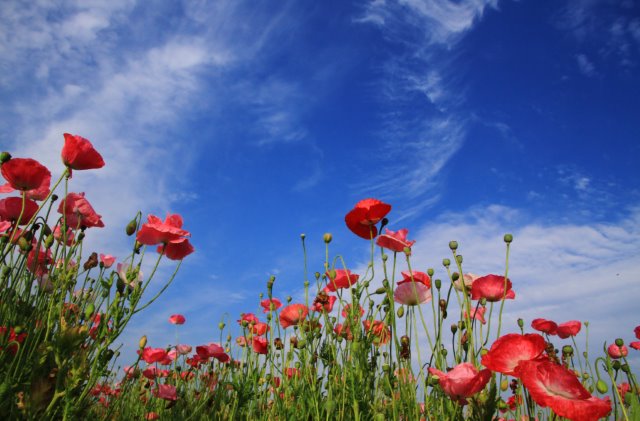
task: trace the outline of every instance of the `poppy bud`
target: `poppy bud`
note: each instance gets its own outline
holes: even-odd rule
[[[125,229],[127,236],[131,236],[132,235],[136,232],[137,224],[136,218],[132,219],[127,225]]]
[[[615,340],[615,344],[619,347],[623,346],[624,344],[624,342],[622,338],[618,338]]]
[[[462,264],[463,260],[463,256],[461,255],[456,255],[455,260],[456,258],[457,263]]]
[[[458,246],[458,245],[457,241],[450,241],[449,244],[449,248],[453,251],[457,250]]]
[[[382,282],[383,287],[385,288],[389,288],[389,281],[386,279],[385,278]]]
[[[300,235],[301,240],[304,240],[306,238],[306,234],[302,233]]]
[[[32,248],[32,246],[30,242],[29,243],[25,237],[20,237],[18,240],[18,244],[21,250],[25,252],[27,252],[31,250]]]
[[[223,330],[225,327],[226,326],[224,322],[221,322],[218,324],[219,330]]]
[[[381,221],[380,230],[386,226],[389,222],[388,218],[384,217]]]
[[[384,294],[386,293],[386,289],[385,287],[381,287],[377,289],[376,288],[375,294]]]
[[[323,241],[327,244],[329,244],[332,240],[332,234],[330,233],[325,233],[323,236]]]
[[[626,373],[630,373],[630,369],[629,365],[625,363],[621,365],[621,370]]]
[[[11,154],[5,151],[4,151],[0,153],[0,163],[4,164],[4,163],[8,162],[11,158]]]
[[[457,324],[452,324],[451,327],[451,332],[455,335],[456,331],[457,333],[458,328]]]
[[[612,362],[612,368],[616,371],[618,371],[621,367],[621,365],[619,361],[616,360]]]
[[[443,258],[442,264],[443,262],[443,266],[448,267],[450,266],[450,259],[445,258],[444,260]]]
[[[508,387],[508,381],[507,379],[503,379],[501,382],[500,387],[501,391],[506,391]]]
[[[397,312],[397,316],[400,318],[402,318],[404,314],[404,306],[403,308],[402,306],[398,308]]]
[[[45,238],[44,243],[45,248],[50,249],[53,244],[54,239],[53,235],[49,235]]]
[[[574,351],[572,346],[570,345],[565,345],[564,347],[563,345],[562,351],[563,355],[569,356],[573,355],[573,353]]]
[[[382,257],[382,259],[385,263],[388,259],[388,255],[387,254],[383,254]]]
[[[290,303],[292,301],[292,297],[291,296],[287,296],[286,299],[287,303]]]
[[[487,297],[482,297],[479,301],[482,307],[486,306],[487,299],[485,298]]]
[[[510,234],[505,234],[503,238],[505,243],[509,244],[510,243],[513,241],[513,236]]]
[[[597,389],[599,393],[603,394],[607,393],[608,389],[607,383],[602,380],[598,380],[598,381],[596,384],[596,389]]]
[[[517,321],[518,326],[521,328],[523,328],[524,324],[524,322],[522,318],[519,318]]]
[[[144,349],[147,343],[147,339],[146,335],[144,335],[140,338],[139,343],[139,347],[140,349]]]
[[[93,314],[95,310],[95,306],[94,303],[90,303],[86,306],[84,314],[85,320],[86,320],[90,319]]]
[[[403,252],[404,252],[406,256],[410,256],[411,254],[411,248],[409,247],[404,247]]]
[[[438,291],[441,287],[441,281],[440,279],[436,279],[434,282],[436,289],[438,289]]]
[[[457,272],[453,272],[451,276],[451,278],[454,282],[456,281],[460,278],[460,274]]]
[[[429,277],[432,277],[434,274],[434,269],[432,268],[428,268],[427,271],[427,275],[428,273]]]

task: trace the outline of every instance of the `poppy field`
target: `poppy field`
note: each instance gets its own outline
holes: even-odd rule
[[[195,251],[181,216],[135,215],[122,234],[131,237],[130,254],[122,259],[83,247],[85,237],[97,235],[105,223],[89,201],[90,194],[73,191],[73,180],[87,170],[98,170],[106,164],[88,139],[65,133],[61,156],[64,169],[59,180],[52,180],[51,171],[34,159],[1,154],[0,223],[0,411],[1,419],[200,420],[555,420],[640,420],[640,392],[636,373],[626,357],[640,350],[640,325],[631,332],[617,332],[604,347],[588,347],[588,322],[536,319],[504,327],[503,310],[517,300],[517,281],[509,279],[509,255],[514,237],[505,233],[505,271],[499,274],[473,274],[463,269],[464,261],[456,241],[449,242],[450,254],[435,268],[414,268],[408,229],[388,230],[392,206],[377,199],[362,199],[345,216],[346,228],[359,238],[371,257],[363,273],[355,273],[332,248],[332,234],[324,234],[325,257],[321,262],[307,262],[305,235],[301,236],[304,258],[304,298],[294,299],[279,289],[275,276],[265,281],[257,312],[240,313],[234,326],[219,325],[217,336],[201,344],[157,344],[151,336],[139,338],[137,360],[119,361],[120,337],[130,320],[148,308],[172,284],[182,261]],[[146,289],[161,272],[156,269],[166,260],[174,264],[172,273],[154,296]],[[189,323],[182,314],[171,314],[166,326]]]

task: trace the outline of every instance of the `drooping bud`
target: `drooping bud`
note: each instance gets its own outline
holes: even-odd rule
[[[599,393],[603,394],[607,393],[608,389],[608,385],[602,380],[598,380],[596,384],[596,388]]]
[[[30,242],[24,237],[20,237],[18,240],[18,245],[23,252],[27,252],[31,250],[32,248],[32,246]]]
[[[129,236],[133,235],[136,231],[137,225],[137,221],[135,217],[134,219],[130,221],[127,225],[125,229],[127,236]]]

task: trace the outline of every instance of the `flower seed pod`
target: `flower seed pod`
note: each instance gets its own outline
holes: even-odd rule
[[[449,248],[453,251],[457,250],[458,246],[458,245],[457,241],[450,241],[449,244]]]
[[[513,241],[513,236],[510,234],[505,234],[503,238],[505,243],[509,244],[510,243]]]

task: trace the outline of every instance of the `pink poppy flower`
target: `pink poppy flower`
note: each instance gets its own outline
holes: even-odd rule
[[[256,353],[261,354],[267,354],[268,352],[268,342],[266,338],[258,336],[254,336],[252,340],[252,348]]]
[[[111,255],[107,255],[100,253],[99,255],[101,263],[103,264],[104,268],[110,268],[114,263],[116,259],[117,258]]]
[[[117,272],[119,277],[131,288],[135,289],[138,285],[142,283],[143,277],[142,271],[137,267],[132,268],[130,264],[126,263],[118,263],[117,268]]]
[[[284,328],[286,328],[293,325],[297,325],[307,317],[308,313],[308,309],[305,305],[301,304],[291,304],[282,309],[279,315],[280,324]]]
[[[516,370],[516,374],[521,380],[535,402],[542,407],[549,407],[558,415],[572,420],[589,421],[596,421],[605,416],[611,411],[611,405],[609,401],[593,397],[582,385],[574,373],[560,365],[547,361],[521,361]]]
[[[169,322],[172,324],[177,325],[181,325],[185,323],[186,319],[183,315],[179,314],[174,314],[169,317]]]
[[[241,347],[246,347],[247,345],[247,341],[245,337],[243,336],[241,336],[236,338],[236,344]]]
[[[63,244],[66,235],[66,245],[70,247],[73,243],[75,238],[75,234],[71,228],[68,228],[66,233],[67,234],[63,233],[59,224],[54,227],[53,235],[55,240],[56,239],[60,244]]]
[[[431,286],[431,280],[428,274],[418,271],[411,271],[413,272],[406,271],[401,272],[403,279],[397,283],[399,285],[412,282],[416,282],[421,283],[428,288],[432,287]]]
[[[410,306],[413,306],[429,302],[432,298],[431,289],[426,286],[423,283],[413,282],[398,284],[394,292],[394,301],[398,303]]]
[[[608,347],[607,351],[609,356],[613,359],[619,359],[628,355],[628,349],[625,345],[619,346],[617,344],[613,343]]]
[[[469,318],[474,319],[479,321],[483,324],[486,324],[486,321],[484,317],[486,311],[486,307],[481,306],[477,308],[475,307],[474,306],[472,310],[471,317]],[[465,319],[467,317],[467,313],[465,310],[464,315]]]
[[[497,339],[486,354],[482,356],[482,364],[493,371],[502,373],[508,375],[515,375],[514,371],[520,362],[538,359],[541,357],[546,348],[546,341],[540,334],[528,334],[522,335],[513,333],[504,335]]]
[[[531,327],[534,329],[549,335],[556,335],[558,326],[554,321],[538,318],[531,321]]]
[[[76,170],[85,170],[102,168],[105,164],[102,157],[94,148],[90,141],[80,136],[64,133],[65,144],[64,145],[61,152],[61,157],[63,162],[68,168]]]
[[[459,279],[452,283],[455,289],[461,292],[463,291],[463,284],[466,291],[469,292],[473,283],[475,280],[481,278],[479,277],[481,276],[470,273],[466,273],[468,274],[464,274],[462,278],[457,278]]]
[[[408,229],[401,229],[395,232],[385,228],[385,234],[380,235],[377,239],[376,244],[381,247],[391,250],[395,252],[403,252],[405,248],[410,248],[416,242],[407,240]]]
[[[171,260],[181,260],[195,251],[193,246],[186,237],[181,239],[170,242],[165,245],[161,245],[157,247],[157,252],[164,255]]]
[[[63,199],[58,208],[58,212],[66,217],[66,223],[69,228],[92,227],[104,227],[104,224],[101,219],[101,216],[97,214],[91,205],[84,196],[84,193],[70,193]]]
[[[8,221],[4,221],[0,220],[0,233],[4,233],[5,232],[10,228],[12,224]]]
[[[29,199],[25,199],[25,206],[21,218],[20,216],[22,209],[22,198],[16,197],[10,197],[0,200],[0,219],[5,221],[16,222],[20,217],[19,225],[26,225],[34,216],[38,212],[38,207],[37,203]]]
[[[376,199],[369,198],[360,201],[355,206],[345,217],[345,222],[349,229],[357,235],[368,240],[377,236],[377,228],[375,225],[391,210],[391,206]]]
[[[271,311],[275,311],[282,307],[282,304],[280,300],[276,298],[269,299],[267,298],[268,299],[263,299],[260,303],[260,304],[264,309],[263,313],[268,313]]]
[[[192,350],[192,346],[185,344],[177,344],[175,350],[176,348],[176,352],[181,355],[185,355],[189,354]]]
[[[561,339],[565,339],[571,336],[576,336],[580,332],[581,328],[581,322],[574,320],[572,321],[566,322],[558,325],[557,330],[557,334]]]
[[[464,406],[467,402],[467,398],[479,392],[484,388],[491,378],[491,370],[487,369],[479,370],[470,363],[461,363],[446,373],[434,368],[429,368],[429,373],[434,376],[438,377],[440,386],[447,395],[455,401]]]
[[[335,269],[335,278],[331,278],[331,274],[327,273],[326,275],[328,279],[327,281],[327,285],[324,289],[325,292],[334,292],[338,289],[348,288],[355,284],[359,280],[359,275],[355,274],[352,274],[350,270],[340,269]]]
[[[484,298],[490,302],[502,301],[503,295],[505,299],[515,299],[515,293],[512,289],[512,283],[508,278],[506,281],[506,291],[505,288],[505,279],[503,276],[495,275],[487,275],[474,280],[471,287],[471,298],[477,300]]]
[[[159,384],[153,390],[154,395],[159,398],[170,401],[177,401],[177,392],[175,386],[166,384]]]
[[[30,158],[13,158],[1,165],[0,171],[8,183],[3,186],[1,192],[7,193],[16,190],[27,192],[37,190],[46,190],[48,194],[51,177],[50,171],[44,166],[37,161]]]

